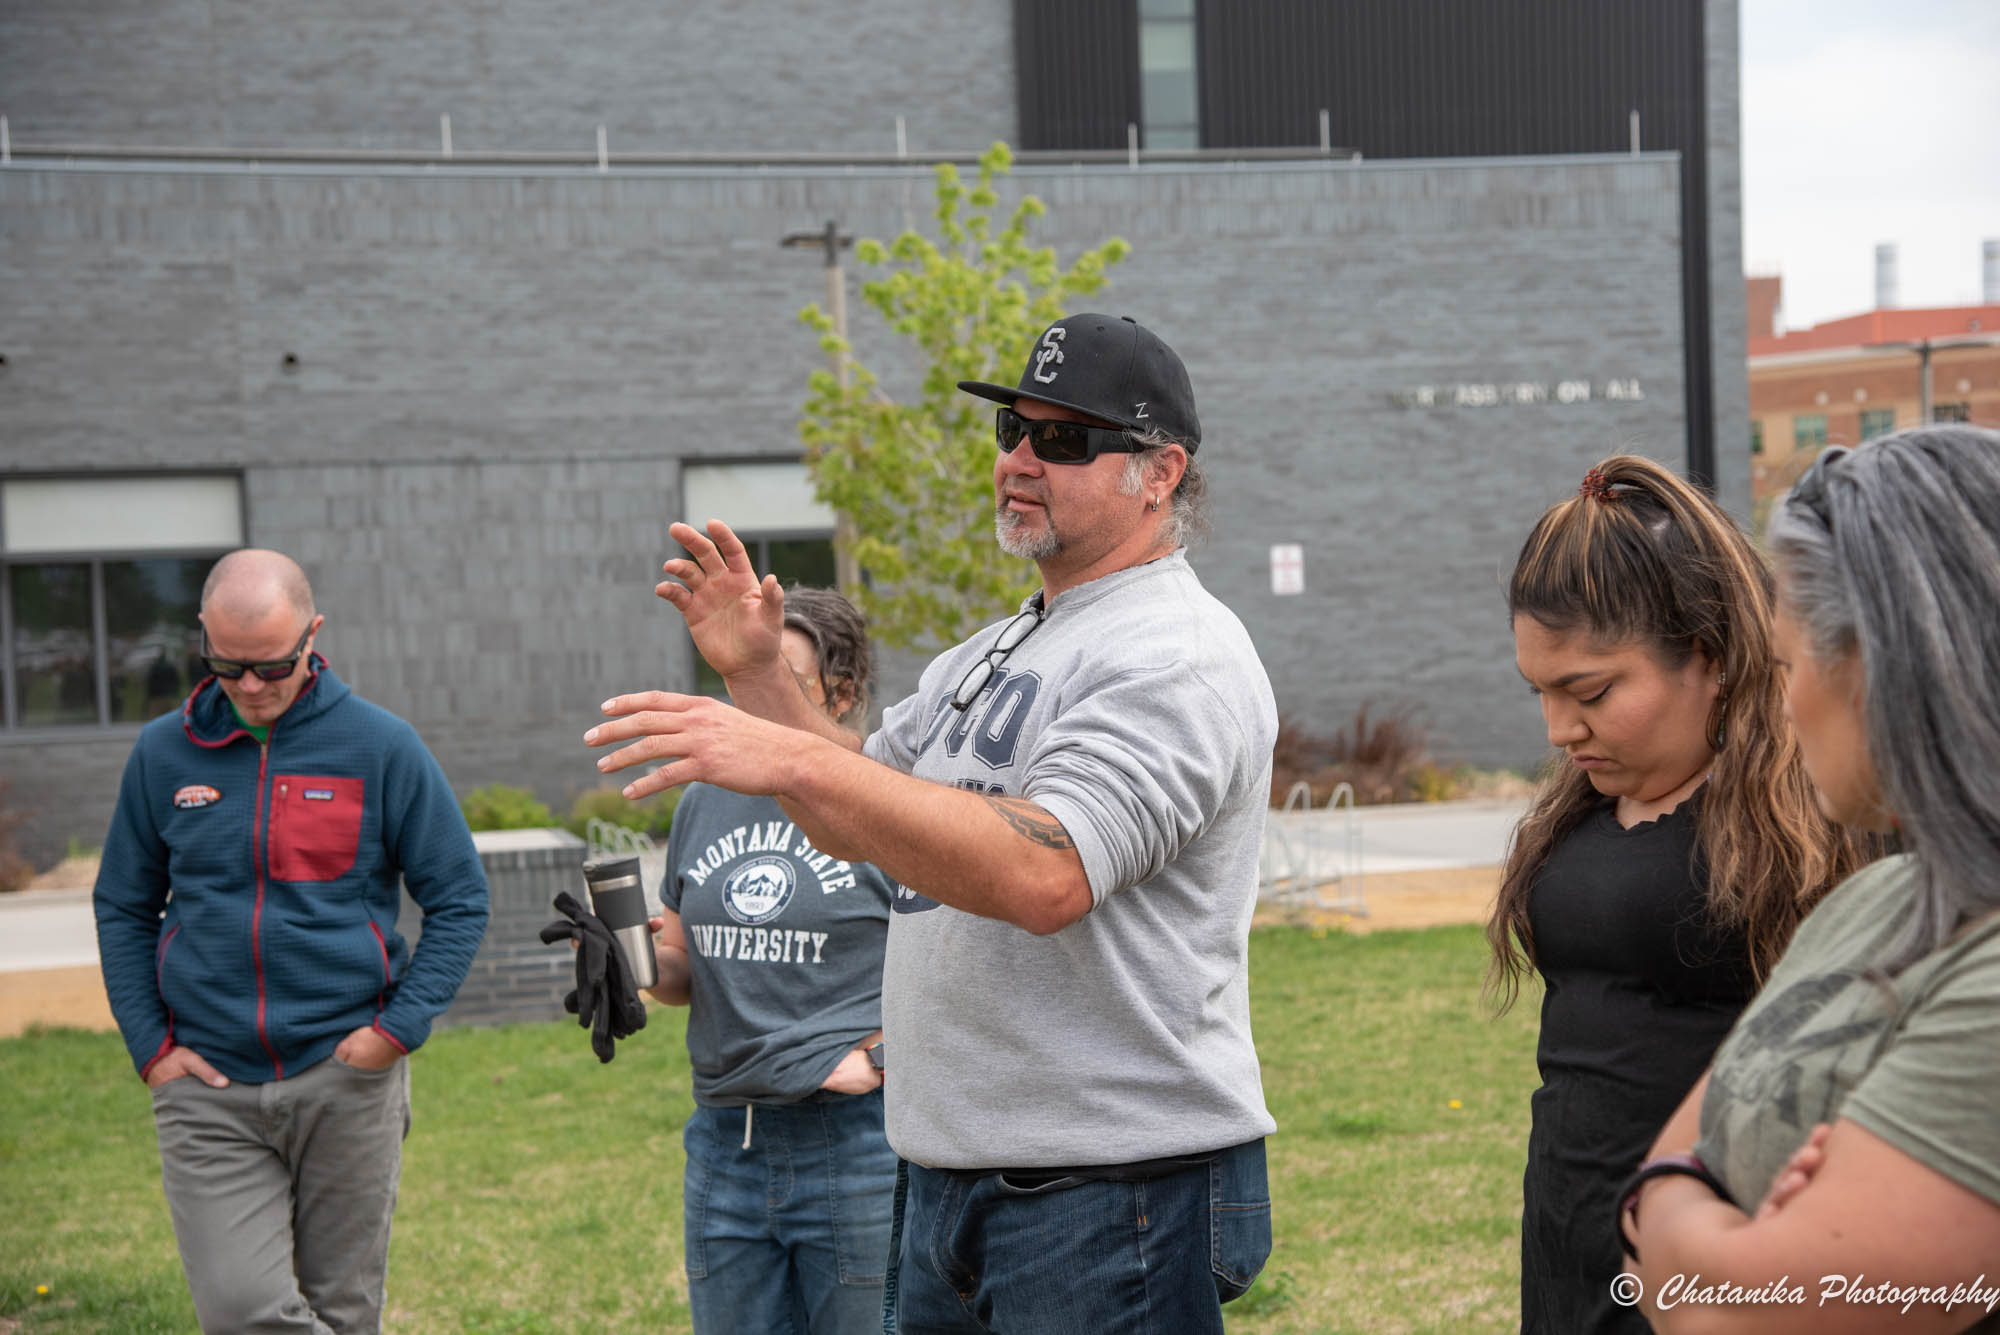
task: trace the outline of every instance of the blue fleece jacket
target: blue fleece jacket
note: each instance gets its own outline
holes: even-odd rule
[[[327,1057],[349,1031],[370,1024],[406,1052],[419,1046],[462,982],[485,932],[489,889],[464,819],[440,768],[409,724],[352,693],[315,653],[308,683],[260,744],[241,724],[213,678],[197,686],[180,712],[150,721],[128,759],[94,894],[101,962],[112,1010],[141,1076],[173,1046],[190,1047],[232,1080],[257,1083],[297,1074]],[[395,930],[403,883],[425,915],[414,955]]]

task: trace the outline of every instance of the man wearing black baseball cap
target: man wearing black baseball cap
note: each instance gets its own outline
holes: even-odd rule
[[[742,792],[775,794],[816,851],[880,866],[898,881],[883,980],[888,1138],[910,1165],[897,1288],[903,1331],[1221,1332],[1220,1305],[1247,1289],[1271,1245],[1263,1137],[1271,1131],[1247,1014],[1247,948],[1277,720],[1268,680],[1241,622],[1202,588],[1181,548],[1200,520],[1199,422],[1184,365],[1160,338],[1129,319],[1084,313],[1056,321],[1037,338],[1016,386],[961,381],[961,389],[997,401],[996,530],[1003,548],[1036,562],[1043,586],[1015,615],[939,656],[856,755],[809,705],[778,651],[784,598],[775,578],[756,579],[740,540],[722,523],[670,529],[691,557],[667,561],[659,593],[683,612],[699,650],[722,675],[737,706],[654,691],[610,700],[589,744],[631,743],[598,762],[603,769],[668,762],[625,790],[635,798],[695,778]]]

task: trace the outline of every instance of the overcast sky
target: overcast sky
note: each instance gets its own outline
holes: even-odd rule
[[[1980,241],[2000,238],[2000,0],[1741,0],[1745,265],[1750,273],[1782,273],[1785,326],[1794,329],[1874,308],[1874,245],[1892,241],[1898,245],[1900,303],[1904,306],[1976,304],[1981,298]]]

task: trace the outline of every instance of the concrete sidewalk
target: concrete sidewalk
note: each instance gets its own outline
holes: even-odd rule
[[[23,891],[0,897],[0,972],[96,965],[98,961],[90,890],[86,889]]]
[[[1398,873],[1501,865],[1513,829],[1526,807],[1526,800],[1472,800],[1451,802],[1396,804],[1353,808],[1353,821],[1358,834],[1360,871],[1364,877]],[[1306,814],[1272,812],[1267,830],[1310,834],[1321,848],[1333,847],[1347,819],[1347,811],[1322,809]]]
[[[1295,910],[1359,931],[1481,921],[1490,905],[1507,842],[1526,802],[1480,800],[1364,807],[1353,810],[1352,844],[1367,905],[1364,916],[1298,905],[1297,900],[1268,897],[1259,920],[1283,920]],[[69,1024],[102,1029],[112,1027],[99,970],[90,890],[50,889],[0,895],[0,1038],[19,1033],[30,1024]],[[1351,870],[1348,813],[1271,813],[1266,838],[1267,875],[1273,856],[1293,858],[1292,875],[1310,874],[1321,882]],[[487,833],[480,840],[506,837]]]
[[[1353,815],[1363,881],[1393,874],[1500,865],[1507,840],[1526,803],[1520,801],[1478,801],[1390,805],[1356,808]],[[96,966],[98,960],[89,889],[20,892],[0,897],[0,973]],[[1345,849],[1345,811],[1317,811],[1307,814],[1271,813],[1267,843],[1288,839],[1296,850],[1312,849],[1318,874],[1331,875]],[[506,832],[480,835],[482,842],[505,836]]]

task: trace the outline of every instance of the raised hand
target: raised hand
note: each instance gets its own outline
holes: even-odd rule
[[[765,795],[780,792],[788,764],[811,739],[788,727],[767,721],[711,698],[654,691],[613,697],[601,707],[609,719],[585,733],[585,744],[595,747],[629,743],[597,760],[600,772],[611,773],[646,763],[660,767],[627,785],[622,792],[634,801],[686,782],[701,781],[744,794]]]
[[[682,612],[701,656],[724,678],[779,666],[783,624],[783,592],[775,576],[757,577],[741,540],[721,520],[710,520],[706,536],[684,522],[670,525],[669,535],[689,552],[689,557],[667,560],[662,567],[669,578],[656,585],[655,593]]]

